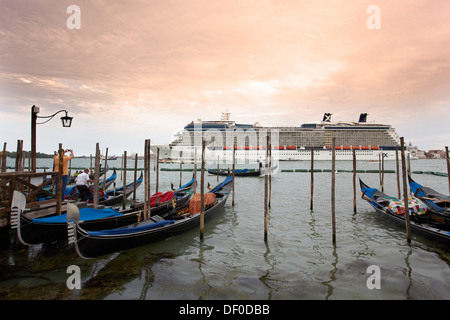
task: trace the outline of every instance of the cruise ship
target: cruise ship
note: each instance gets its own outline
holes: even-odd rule
[[[241,124],[231,120],[229,112],[223,112],[220,120],[214,121],[203,121],[199,119],[186,125],[183,130],[177,133],[173,141],[166,145],[151,145],[152,152],[157,154],[159,148],[159,156],[161,160],[177,162],[181,161],[190,162],[201,159],[201,152],[202,138],[206,141],[205,158],[207,162],[231,163],[234,155],[236,163],[264,162],[266,156],[267,136],[269,136],[269,144],[272,157],[275,161],[288,161],[311,160],[311,152],[314,152],[314,160],[332,160],[332,142],[335,137],[335,160],[353,160],[353,150],[355,150],[357,160],[378,161],[382,156],[385,160],[396,160],[396,150],[400,150],[400,138],[391,125],[366,121],[368,113],[361,113],[358,121],[342,121],[332,122],[332,113],[325,113],[321,122],[315,123],[306,123],[299,126],[285,127],[263,127],[259,123],[251,124]]]

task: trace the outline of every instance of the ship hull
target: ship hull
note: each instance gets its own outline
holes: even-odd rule
[[[195,158],[195,147],[191,146],[179,146],[159,145],[155,145],[150,147],[154,154],[157,154],[157,149],[159,148],[160,159],[167,161],[175,161],[193,162]],[[311,160],[311,150],[303,149],[297,149],[293,150],[272,150],[272,157],[274,161],[307,161]],[[354,150],[357,161],[379,161],[381,156],[387,161],[396,160],[396,150],[384,150],[379,148],[378,150]],[[225,150],[218,148],[207,148],[205,151],[205,161],[210,162],[232,163],[233,159],[233,150]],[[251,163],[265,160],[266,154],[266,150],[235,150],[236,163]],[[325,161],[332,160],[332,150],[328,149],[314,149],[314,160]],[[335,150],[335,159],[338,161],[353,159],[353,150]],[[201,161],[201,148],[197,146],[197,161]]]

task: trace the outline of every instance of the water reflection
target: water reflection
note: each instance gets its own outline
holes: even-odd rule
[[[206,246],[204,242],[206,240],[202,239],[199,242],[199,247],[197,263],[198,261],[198,271],[201,276],[201,283],[199,284],[203,284],[206,289],[202,291],[204,292],[203,293],[199,295],[198,299],[201,300],[208,299],[210,293],[213,287],[210,285],[207,277],[203,271],[204,259],[204,254],[205,250],[211,250],[211,246]]]
[[[259,277],[259,279],[268,289],[267,299],[270,300],[272,299],[272,294],[274,290],[270,284],[268,280],[270,280],[269,275],[271,270],[274,270],[274,266],[273,259],[270,258],[271,251],[270,250],[269,244],[266,240],[265,244],[266,250],[263,256],[265,261],[270,267],[270,268],[265,270],[265,274]]]
[[[411,300],[412,298],[410,294],[410,292],[412,285],[412,267],[409,260],[412,254],[412,248],[411,244],[408,244],[408,250],[405,256],[405,263],[407,268],[406,270],[407,272],[408,284],[406,292],[406,298],[407,300]]]
[[[124,286],[133,280],[144,276],[144,285],[138,298],[145,299],[149,288],[151,287],[154,280],[154,275],[152,269],[155,264],[160,260],[164,258],[172,258],[174,254],[168,253],[164,253],[154,254],[148,253],[141,255],[135,250],[131,250],[122,252],[108,261],[103,265],[104,262],[98,260],[93,263],[101,263],[94,268],[95,274],[83,283],[79,298],[82,299],[102,299],[115,292],[120,292],[124,290]]]
[[[198,228],[153,244],[92,260],[79,259],[73,248],[62,243],[55,246],[35,246],[0,255],[0,299],[197,299],[393,299],[450,298],[450,252],[448,248],[414,235],[412,246],[406,246],[405,230],[379,217],[365,202],[359,201],[357,213],[353,213],[351,174],[338,173],[336,196],[337,247],[332,245],[329,186],[329,173],[315,174],[314,210],[310,210],[309,175],[301,173],[278,173],[272,180],[272,207],[269,212],[269,238],[267,244],[263,240],[263,219],[264,179],[236,179],[236,205],[232,208],[230,198],[222,214],[205,223],[205,239],[200,243]],[[73,264],[80,266],[82,273],[82,289],[70,291],[66,286],[66,267]],[[372,264],[380,265],[382,275],[382,290],[368,290],[366,268]],[[162,171],[160,175],[159,188],[165,190],[179,183],[180,172]],[[396,194],[395,176],[386,175],[384,185],[386,192]],[[309,168],[309,162],[280,163],[283,168]],[[423,176],[423,183],[446,185],[446,179]],[[369,184],[378,185],[378,176],[368,174],[363,177]],[[339,162],[338,168],[351,168],[351,162]],[[205,177],[213,186],[217,183],[215,175]],[[330,162],[320,162],[316,166],[328,169]],[[372,164],[361,162],[362,169],[369,169]],[[138,199],[143,197],[143,188],[138,190]],[[126,180],[131,181],[134,173],[130,172]],[[421,161],[412,163],[418,167]],[[433,167],[432,171],[443,171]]]
[[[332,256],[334,257],[334,261],[332,263],[333,268],[331,269],[330,274],[330,280],[322,282],[328,287],[327,293],[325,297],[325,300],[329,300],[329,298],[333,295],[334,291],[333,282],[337,281],[336,280],[336,274],[339,270],[337,266],[338,264],[338,257],[336,248],[336,244],[333,244],[333,249]]]

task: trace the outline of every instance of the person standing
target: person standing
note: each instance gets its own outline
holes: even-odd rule
[[[80,195],[80,200],[82,201],[86,201],[90,200],[92,194],[88,186],[88,182],[93,182],[93,180],[89,179],[89,169],[86,168],[83,173],[79,173],[75,181],[76,183],[76,187]]]
[[[62,201],[64,201],[65,192],[68,181],[68,169],[69,165],[68,164],[70,160],[74,158],[74,154],[72,149],[66,149],[67,150],[64,150],[63,159],[63,163],[62,184],[62,191],[61,198],[62,196]],[[55,171],[58,171],[59,165],[59,153],[57,153],[54,157],[54,165]],[[58,185],[58,177],[55,181],[56,185],[57,187]],[[69,152],[70,150],[70,155],[65,156],[65,153]]]

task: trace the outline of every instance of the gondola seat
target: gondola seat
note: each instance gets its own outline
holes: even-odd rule
[[[192,198],[189,205],[189,213],[192,215],[197,213],[200,212],[201,208],[201,195],[200,193],[196,193]],[[205,209],[208,205],[214,204],[214,203],[216,199],[216,195],[213,193],[208,193],[204,194]]]
[[[157,204],[165,202],[170,200],[174,198],[175,196],[174,192],[172,191],[165,192],[167,193],[158,192],[151,196],[150,200],[151,206],[151,207],[155,207]]]

